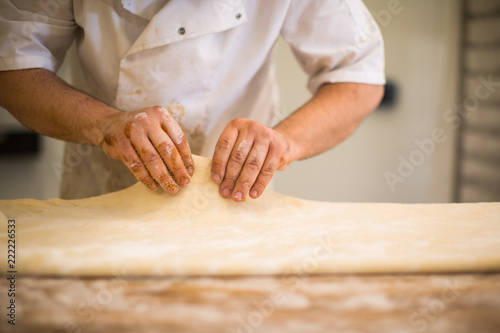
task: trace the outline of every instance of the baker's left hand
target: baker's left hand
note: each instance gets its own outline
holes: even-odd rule
[[[285,170],[291,162],[291,144],[289,139],[283,134],[258,122],[242,118],[238,118],[231,121],[223,131],[216,145],[213,158],[211,177],[215,182],[220,183],[220,194],[225,198],[231,198],[237,202],[245,201],[248,194],[252,198],[259,198],[277,170]]]

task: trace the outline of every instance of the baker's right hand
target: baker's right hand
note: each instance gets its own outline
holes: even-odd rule
[[[152,190],[156,190],[160,185],[167,193],[176,193],[180,186],[184,187],[190,183],[194,168],[194,164],[189,145],[185,136],[179,125],[165,108],[158,106],[154,106],[131,112],[120,112],[103,120],[99,125],[102,136],[101,146],[103,150],[109,157],[121,160],[129,168],[136,178]]]

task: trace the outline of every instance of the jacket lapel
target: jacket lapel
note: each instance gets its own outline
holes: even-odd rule
[[[153,14],[149,23],[144,30],[133,44],[124,57],[140,52],[157,47],[214,33],[227,30],[247,22],[247,16],[243,5],[242,0],[170,0],[159,9],[156,6],[153,12],[152,4],[148,6],[147,1],[143,0],[129,8],[137,12],[135,14],[145,18]],[[125,5],[127,0],[122,0]],[[133,0],[128,0],[131,2],[136,2]]]

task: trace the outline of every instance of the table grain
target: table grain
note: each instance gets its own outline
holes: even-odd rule
[[[185,277],[131,278],[124,276],[106,278],[16,277],[16,326],[7,323],[5,302],[2,302],[1,332],[188,332],[386,332],[390,333],[431,332],[500,332],[500,273],[475,273],[469,274],[327,275],[254,276],[238,277]],[[8,282],[4,277],[0,283],[0,294],[3,300],[7,299]]]

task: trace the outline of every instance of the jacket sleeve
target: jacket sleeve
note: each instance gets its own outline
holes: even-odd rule
[[[13,70],[31,68],[43,68],[53,71],[57,71],[63,61],[65,54],[75,37],[77,26],[74,19],[72,1],[43,1],[5,0],[0,2],[0,70]]]
[[[309,76],[308,89],[314,94],[323,83],[350,82],[373,84],[385,84],[384,65],[384,49],[382,35],[375,21],[361,0],[316,0],[312,1],[292,0],[281,31],[281,35],[290,45],[301,66]]]

